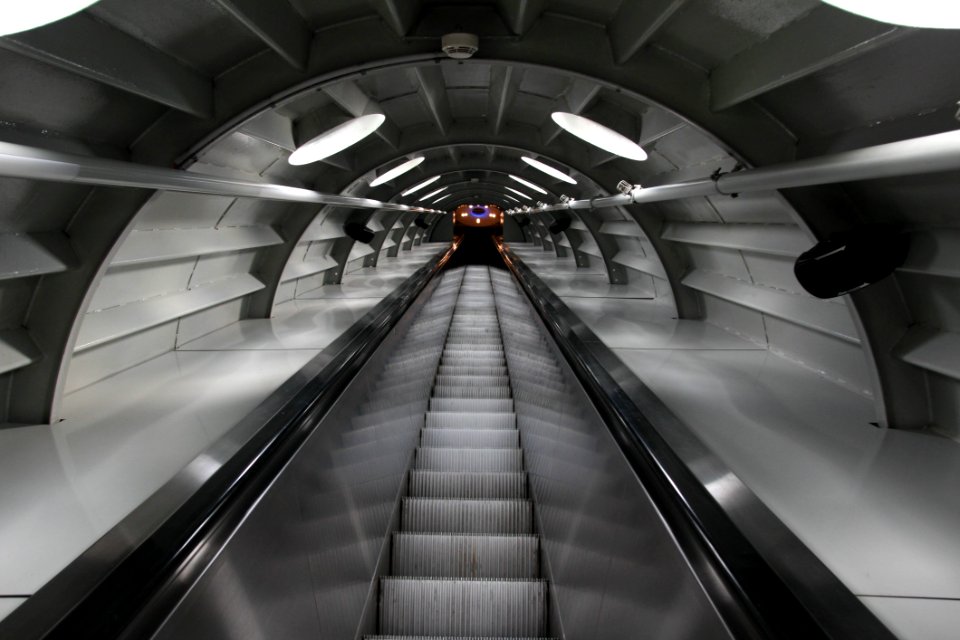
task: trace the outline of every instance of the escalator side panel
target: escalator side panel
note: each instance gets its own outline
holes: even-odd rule
[[[546,336],[541,324],[509,274],[493,272],[494,287],[530,485],[545,556],[544,577],[549,580],[554,600],[552,630],[561,629],[565,639],[646,637],[676,640],[723,640],[731,637],[663,522],[571,370]]]
[[[431,284],[377,351],[245,519],[217,558],[153,637],[157,640],[250,640],[266,638],[353,638],[358,629],[372,631],[376,620],[376,575],[388,571],[390,533],[396,526],[398,498],[406,484],[410,463],[424,423],[424,414],[462,275],[450,272]]]

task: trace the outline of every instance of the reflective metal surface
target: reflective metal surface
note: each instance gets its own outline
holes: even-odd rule
[[[318,355],[240,423],[197,458],[57,576],[0,623],[0,636],[17,638],[62,637],[142,637],[144,627],[152,630],[215,556],[247,510],[317,423],[309,418],[323,415],[423,288],[448,257],[448,252],[435,263],[422,268],[364,318]]]
[[[530,488],[536,507],[537,524],[543,539],[546,577],[550,580],[555,605],[553,634],[569,639],[646,637],[676,640],[718,640],[732,637],[649,497],[562,356],[552,348],[526,299],[505,272],[496,285],[497,304],[503,330],[505,350],[510,368],[522,445],[530,474]]]
[[[436,368],[460,279],[437,277],[345,391],[238,526],[216,558],[152,638],[165,639],[353,638],[355,634],[374,631],[370,622],[377,591],[376,575],[385,571],[389,556],[388,532],[393,529],[397,504],[423,420],[432,379],[429,373]],[[407,404],[393,402],[401,396]]]
[[[372,199],[324,193],[297,187],[224,178],[218,176],[135,164],[115,160],[94,158],[49,151],[0,141],[0,176],[104,186],[131,187],[190,193],[258,198],[270,200],[336,205],[350,207],[419,212],[440,212],[437,210]]]
[[[754,494],[672,414],[560,300],[520,261],[507,248],[503,251],[572,366],[600,409],[634,471],[644,477],[651,494],[723,617],[740,634],[780,637],[892,638],[889,632],[757,498]]]
[[[717,174],[715,178],[706,180],[700,179],[639,189],[630,194],[579,200],[536,208],[533,212],[546,212],[570,209],[589,209],[665,201],[700,196],[725,195],[874,179],[957,170],[960,166],[960,132],[948,132],[929,136],[771,166]]]

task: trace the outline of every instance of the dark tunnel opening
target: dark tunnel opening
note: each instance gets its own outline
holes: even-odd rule
[[[459,228],[455,232],[460,239],[460,245],[447,264],[446,268],[451,269],[471,265],[479,265],[502,269],[506,268],[501,255],[497,250],[496,241],[502,234],[502,226],[496,225],[479,228]]]

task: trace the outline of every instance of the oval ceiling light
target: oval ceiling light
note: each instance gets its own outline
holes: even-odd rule
[[[520,191],[508,186],[505,186],[506,189],[522,197],[527,200],[532,200],[532,197],[523,192]]]
[[[566,112],[554,112],[551,116],[554,122],[564,130],[581,139],[597,147],[609,152],[628,159],[640,161],[647,159],[647,154],[638,144],[617,132],[587,118]]]
[[[404,174],[416,167],[426,160],[422,156],[407,161],[384,173],[369,183],[371,187],[379,186],[394,179],[399,176]]]
[[[76,13],[96,3],[98,0],[44,0],[40,1],[16,3],[9,1],[0,13],[0,36],[23,32],[60,20]]]
[[[545,194],[549,193],[541,187],[518,176],[511,174],[507,174],[510,178],[540,193]]]
[[[534,168],[554,178],[570,184],[577,184],[576,180],[559,170],[542,162],[530,157],[524,156],[520,158],[529,165]]]
[[[440,188],[421,197],[420,197],[418,201],[424,201],[429,199],[449,188],[449,185]]]
[[[441,176],[437,175],[422,182],[401,193],[401,197],[404,197],[414,193],[431,184],[435,182],[441,178]]]
[[[347,121],[327,131],[312,139],[295,150],[288,158],[289,164],[297,166],[309,164],[331,156],[351,146],[376,131],[385,120],[385,116],[381,114],[368,114]]]
[[[321,134],[309,142],[300,146],[287,158],[287,162],[295,166],[299,166],[322,160],[342,151],[348,147],[359,142],[378,129],[387,118],[381,113],[372,113],[345,122]]]
[[[911,27],[953,29],[960,28],[960,5],[954,0],[912,0],[908,2],[901,0],[823,0],[828,4],[843,10],[881,22]]]

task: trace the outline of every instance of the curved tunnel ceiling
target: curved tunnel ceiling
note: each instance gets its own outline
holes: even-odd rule
[[[524,176],[556,194],[584,197],[609,194],[621,178],[648,186],[781,161],[954,129],[955,89],[949,82],[960,56],[956,34],[892,27],[849,15],[813,0],[790,3],[698,1],[647,4],[574,0],[561,3],[277,2],[271,22],[246,12],[235,2],[104,0],[87,11],[36,31],[0,39],[0,68],[9,98],[0,109],[2,139],[15,143],[394,201],[416,179],[467,169]],[[612,282],[650,281],[649,288],[686,316],[728,326],[783,353],[813,352],[809,367],[876,399],[879,421],[900,428],[946,423],[959,372],[927,361],[908,334],[917,323],[945,340],[960,330],[960,322],[935,302],[954,286],[928,278],[945,270],[920,256],[901,275],[851,296],[848,305],[816,302],[803,294],[785,267],[812,239],[866,220],[906,224],[938,246],[950,246],[954,234],[935,231],[951,218],[956,176],[937,175],[729,198],[704,198],[584,213],[565,237],[577,260],[602,260]],[[352,250],[335,231],[350,215],[381,221],[378,241],[407,237],[412,215],[361,212],[278,203],[223,202],[210,198],[32,183],[4,178],[1,193],[4,234],[27,234],[38,246],[52,243],[63,259],[39,278],[17,275],[4,282],[6,345],[18,355],[3,376],[10,420],[52,420],[85,314],[116,303],[107,289],[123,290],[122,271],[137,268],[129,242],[186,220],[173,213],[186,206],[206,213],[192,218],[204,229],[232,228],[238,242],[208,277],[250,276],[234,293],[251,302],[233,318],[269,314],[296,250],[341,274]],[[388,122],[366,141],[315,166],[291,167],[284,159],[296,145],[348,118],[382,112]],[[651,156],[646,163],[629,162],[595,150],[559,130],[548,117],[555,109],[588,116],[641,143]],[[438,37],[465,22],[481,36],[481,52],[469,62],[450,61],[437,51]],[[413,172],[372,190],[364,179],[419,152],[429,158]],[[580,185],[561,184],[520,162],[524,152],[573,171]],[[103,42],[78,61],[73,44]],[[498,194],[506,184],[487,177],[478,183]],[[807,42],[802,56],[792,55],[795,42]],[[906,295],[899,280],[917,284]],[[819,37],[828,24],[834,37]]]

